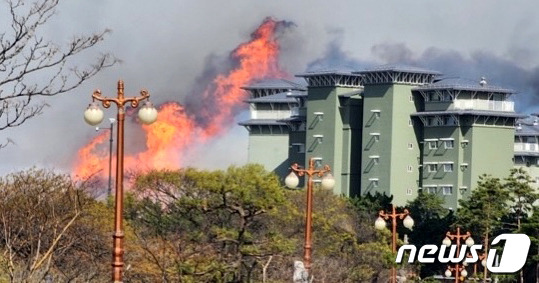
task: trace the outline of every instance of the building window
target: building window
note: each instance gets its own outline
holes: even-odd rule
[[[406,192],[407,195],[412,195],[413,190],[411,189],[413,188],[408,188]]]
[[[412,102],[414,102],[414,98],[413,95],[410,95],[409,97],[409,101]]]
[[[408,149],[413,149],[413,143],[409,143],[408,145]]]
[[[457,125],[457,121],[455,117],[444,117],[443,122],[444,125],[452,126]]]
[[[412,165],[408,165],[407,168],[407,172],[413,172],[413,166]]]
[[[445,148],[448,149],[453,149],[454,147],[454,141],[452,140],[445,140],[444,143]]]
[[[295,146],[297,150],[297,153],[305,153],[305,144],[303,143],[292,143],[292,146]]]
[[[452,195],[453,191],[452,193],[452,186],[442,186],[441,189],[442,187],[442,191],[443,195]]]
[[[429,173],[436,172],[437,172],[437,164],[427,164],[427,170]]]
[[[436,117],[431,117],[427,118],[427,125],[430,126],[438,126],[440,125],[442,121],[440,121],[440,119]]]
[[[442,101],[452,101],[453,99],[453,97],[448,93],[444,93],[443,96]]]
[[[369,180],[371,184],[371,186],[376,188],[377,186],[378,188],[379,183],[379,179],[377,178],[370,178]]]
[[[433,92],[429,92],[431,93],[428,93],[428,100],[431,101],[440,101],[440,99],[439,95]]]
[[[410,118],[408,122],[409,127],[410,126],[413,126],[413,120]]]
[[[437,141],[429,141],[428,143],[429,149],[434,150],[438,148],[438,146]]]
[[[446,172],[453,172],[453,164],[449,163],[447,164],[443,164],[443,171]]]
[[[437,192],[436,193],[437,189],[436,186],[428,186],[430,187],[425,187],[425,191],[429,194],[436,194]]]

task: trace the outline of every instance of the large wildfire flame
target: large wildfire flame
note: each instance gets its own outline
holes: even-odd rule
[[[217,75],[206,88],[200,97],[204,106],[209,106],[197,111],[188,111],[180,104],[176,102],[168,102],[158,107],[159,113],[158,120],[152,125],[142,127],[146,135],[146,149],[136,154],[125,156],[125,170],[176,169],[182,167],[182,159],[190,147],[218,136],[233,125],[234,116],[244,107],[243,101],[246,97],[246,93],[239,88],[262,78],[271,77],[284,77],[288,75],[280,69],[278,64],[279,46],[275,36],[280,23],[272,19],[266,19],[251,36],[251,40],[238,46],[230,55],[231,59],[237,62],[237,66],[226,73]],[[105,178],[108,165],[108,150],[103,150],[107,135],[103,132],[78,151],[78,158],[73,170],[73,175],[80,179],[85,179],[95,175]],[[201,120],[205,123],[196,122]]]

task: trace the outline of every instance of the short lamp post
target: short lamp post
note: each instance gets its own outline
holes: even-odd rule
[[[292,189],[296,188],[299,184],[299,180],[298,176],[302,176],[307,175],[308,179],[307,184],[307,191],[306,204],[307,202],[305,221],[305,230],[304,253],[304,266],[310,277],[312,246],[312,217],[313,195],[313,176],[323,177],[321,183],[321,187],[324,189],[333,189],[335,184],[335,180],[330,172],[331,170],[329,166],[325,165],[323,169],[316,169],[315,163],[315,159],[311,158],[309,160],[309,167],[304,169],[300,168],[298,164],[296,163],[291,166],[291,172],[285,179],[285,185]]]
[[[472,237],[470,232],[466,232],[465,234],[461,234],[460,227],[457,227],[457,231],[456,234],[452,234],[448,231],[446,234],[446,236],[442,242],[442,244],[448,247],[452,245],[452,240],[456,240],[457,252],[456,256],[459,257],[460,253],[460,246],[461,240],[465,240],[465,244],[469,247],[473,246],[475,243]],[[454,272],[455,278],[455,283],[460,283],[460,276],[465,277],[469,276],[467,270],[466,272],[465,266],[457,263],[456,262],[455,267],[448,266],[448,267],[444,275],[449,278]]]
[[[112,160],[113,140],[113,132],[114,127],[113,127],[116,120],[115,118],[109,118],[110,126],[111,127],[105,128],[96,127],[96,131],[104,130],[108,130],[110,135],[109,138],[109,166],[108,171],[109,169],[108,176],[108,181],[107,196],[110,197],[112,193]]]
[[[391,218],[392,222],[392,250],[393,254],[396,254],[396,250],[397,234],[396,230],[397,224],[397,219],[403,220],[403,224],[407,229],[412,229],[414,225],[414,221],[410,215],[409,211],[405,208],[402,213],[397,213],[396,209],[394,205],[392,205],[392,210],[389,214],[383,210],[379,211],[379,216],[375,222],[375,229],[382,230],[386,228],[386,220]],[[396,271],[395,267],[392,267],[391,274],[391,282],[393,283],[397,282],[396,279]]]
[[[112,281],[118,283],[123,281],[123,268],[124,264],[123,257],[124,252],[123,245],[124,232],[123,231],[123,190],[124,132],[125,106],[128,102],[134,108],[138,107],[140,101],[146,100],[145,105],[139,110],[138,115],[140,121],[145,124],[152,124],[157,118],[157,111],[149,101],[150,94],[145,90],[140,91],[140,96],[136,97],[124,97],[124,83],[120,80],[117,85],[117,98],[112,98],[102,97],[101,90],[95,90],[92,96],[93,102],[84,113],[84,118],[87,123],[93,126],[98,125],[102,121],[104,116],[103,112],[95,101],[100,101],[105,108],[109,108],[112,102],[117,105],[117,121],[118,125],[117,136],[117,141],[115,193],[115,212],[113,242],[112,275]]]

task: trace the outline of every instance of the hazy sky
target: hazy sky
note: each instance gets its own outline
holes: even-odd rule
[[[294,22],[295,26],[283,35],[281,65],[291,73],[303,72],[308,66],[320,67],[338,65],[346,65],[359,68],[374,64],[399,62],[437,69],[449,75],[458,75],[475,79],[484,76],[497,83],[521,91],[516,99],[518,110],[531,113],[537,109],[539,82],[539,19],[536,15],[539,5],[537,1],[402,1],[261,1],[173,1],[107,0],[78,1],[70,0],[60,4],[56,15],[41,32],[61,44],[75,34],[93,32],[111,28],[113,32],[93,52],[110,52],[124,62],[103,72],[73,92],[47,100],[50,106],[45,113],[18,128],[2,131],[0,139],[13,139],[15,144],[0,150],[0,174],[33,166],[69,169],[78,149],[97,133],[82,120],[82,114],[90,101],[90,95],[95,88],[100,88],[105,95],[114,95],[116,82],[120,77],[125,81],[127,94],[132,95],[147,87],[156,103],[172,100],[181,101],[194,87],[193,82],[201,73],[210,58],[224,58],[240,43],[248,40],[251,32],[267,17]],[[208,168],[223,168],[231,164],[244,164],[247,157],[247,131],[237,125],[225,136],[209,143],[189,161],[190,165]],[[82,63],[94,55],[90,51],[79,58]],[[109,109],[105,114],[111,117],[116,113]],[[237,120],[245,119],[247,115],[243,112]],[[126,145],[127,151],[134,141],[129,141]]]

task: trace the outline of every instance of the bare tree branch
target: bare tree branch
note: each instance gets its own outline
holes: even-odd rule
[[[65,46],[60,46],[42,36],[40,30],[55,13],[59,0],[38,0],[30,4],[22,0],[6,0],[5,4],[11,19],[11,24],[7,30],[0,32],[0,130],[20,126],[28,120],[42,113],[47,104],[31,98],[54,96],[68,92],[78,87],[104,69],[120,61],[110,54],[99,54],[93,62],[82,68],[77,66],[74,61],[78,58],[78,55],[100,43],[111,30],[106,30],[88,35],[75,35]],[[0,148],[8,144],[4,143]]]

